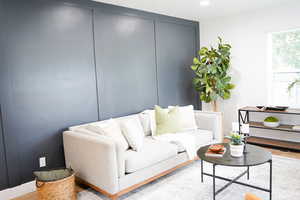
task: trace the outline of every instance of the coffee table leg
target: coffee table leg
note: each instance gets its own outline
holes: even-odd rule
[[[215,200],[216,195],[215,192],[215,164],[213,164],[213,200]]]
[[[248,165],[247,170],[247,180],[249,180],[250,176],[250,171],[249,173],[250,167]]]
[[[268,161],[270,162],[270,195],[269,199],[272,200],[272,160]]]
[[[203,184],[203,160],[201,158],[201,181]]]

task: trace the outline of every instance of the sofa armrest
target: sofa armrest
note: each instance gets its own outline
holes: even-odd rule
[[[200,129],[211,130],[213,133],[213,139],[217,141],[218,142],[223,142],[224,137],[222,127],[222,113],[220,112],[211,112],[205,111],[195,110],[195,116],[197,127]]]
[[[75,132],[69,131],[64,131],[63,136],[64,148],[66,164],[67,167],[71,167],[75,171],[77,176],[85,181],[98,187],[104,190],[109,193],[114,194],[119,191],[119,186],[118,182],[119,172],[117,152],[117,146],[114,141],[109,138],[102,136],[97,137]]]

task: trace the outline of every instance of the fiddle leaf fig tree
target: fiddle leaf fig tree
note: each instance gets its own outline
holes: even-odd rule
[[[221,38],[218,36],[218,44],[217,48],[212,47],[208,48],[203,46],[198,53],[200,57],[195,57],[193,60],[193,64],[191,67],[195,74],[195,76],[192,81],[194,89],[199,93],[201,100],[207,103],[212,103],[214,111],[217,111],[217,101],[219,98],[224,99],[229,99],[231,96],[231,90],[236,86],[231,83],[231,78],[228,73],[230,66],[230,54],[231,46],[228,44],[224,44]]]

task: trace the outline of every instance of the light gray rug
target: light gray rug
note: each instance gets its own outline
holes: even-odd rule
[[[199,160],[197,162],[176,171],[125,195],[120,198],[122,200],[208,200],[212,199],[212,178],[205,176],[204,179],[204,183],[201,183],[200,176],[201,172]],[[277,156],[273,156],[273,200],[300,200],[300,160]],[[233,184],[226,189],[217,196],[216,200],[243,200],[245,192],[250,192],[255,194],[265,200],[269,199],[268,193],[243,186]],[[250,180],[246,181],[246,176],[240,179],[240,181],[267,188],[269,183],[269,164],[266,164],[250,168]],[[230,178],[233,178],[246,168],[235,168],[218,166],[216,169],[216,174]],[[92,190],[86,190],[78,194],[78,200],[107,200],[108,198]],[[209,163],[204,164],[205,171],[211,173],[212,167]],[[217,188],[221,187],[227,182],[218,180],[216,182]]]

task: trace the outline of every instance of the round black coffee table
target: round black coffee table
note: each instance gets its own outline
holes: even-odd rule
[[[263,148],[252,145],[247,144],[247,153],[244,153],[244,156],[239,158],[232,157],[230,154],[230,149],[229,144],[225,143],[220,143],[225,146],[226,150],[225,154],[219,158],[206,156],[205,154],[208,149],[210,145],[205,146],[200,148],[197,152],[198,157],[201,159],[201,181],[203,182],[204,175],[208,176],[213,177],[213,200],[215,200],[216,196],[217,195],[233,183],[242,185],[260,190],[264,191],[269,193],[270,200],[272,199],[272,154]],[[249,167],[263,164],[268,162],[270,165],[270,180],[269,189],[247,184],[247,183],[237,181],[247,173],[247,179],[249,180],[250,175],[249,171]],[[223,177],[215,175],[216,167],[218,165],[228,166],[235,167],[244,167],[248,168],[242,173],[235,178],[234,179],[230,179]],[[203,161],[210,162],[213,166],[213,174],[205,173],[203,167]],[[215,184],[215,179],[219,179],[224,180],[229,182],[220,189],[216,191]]]

